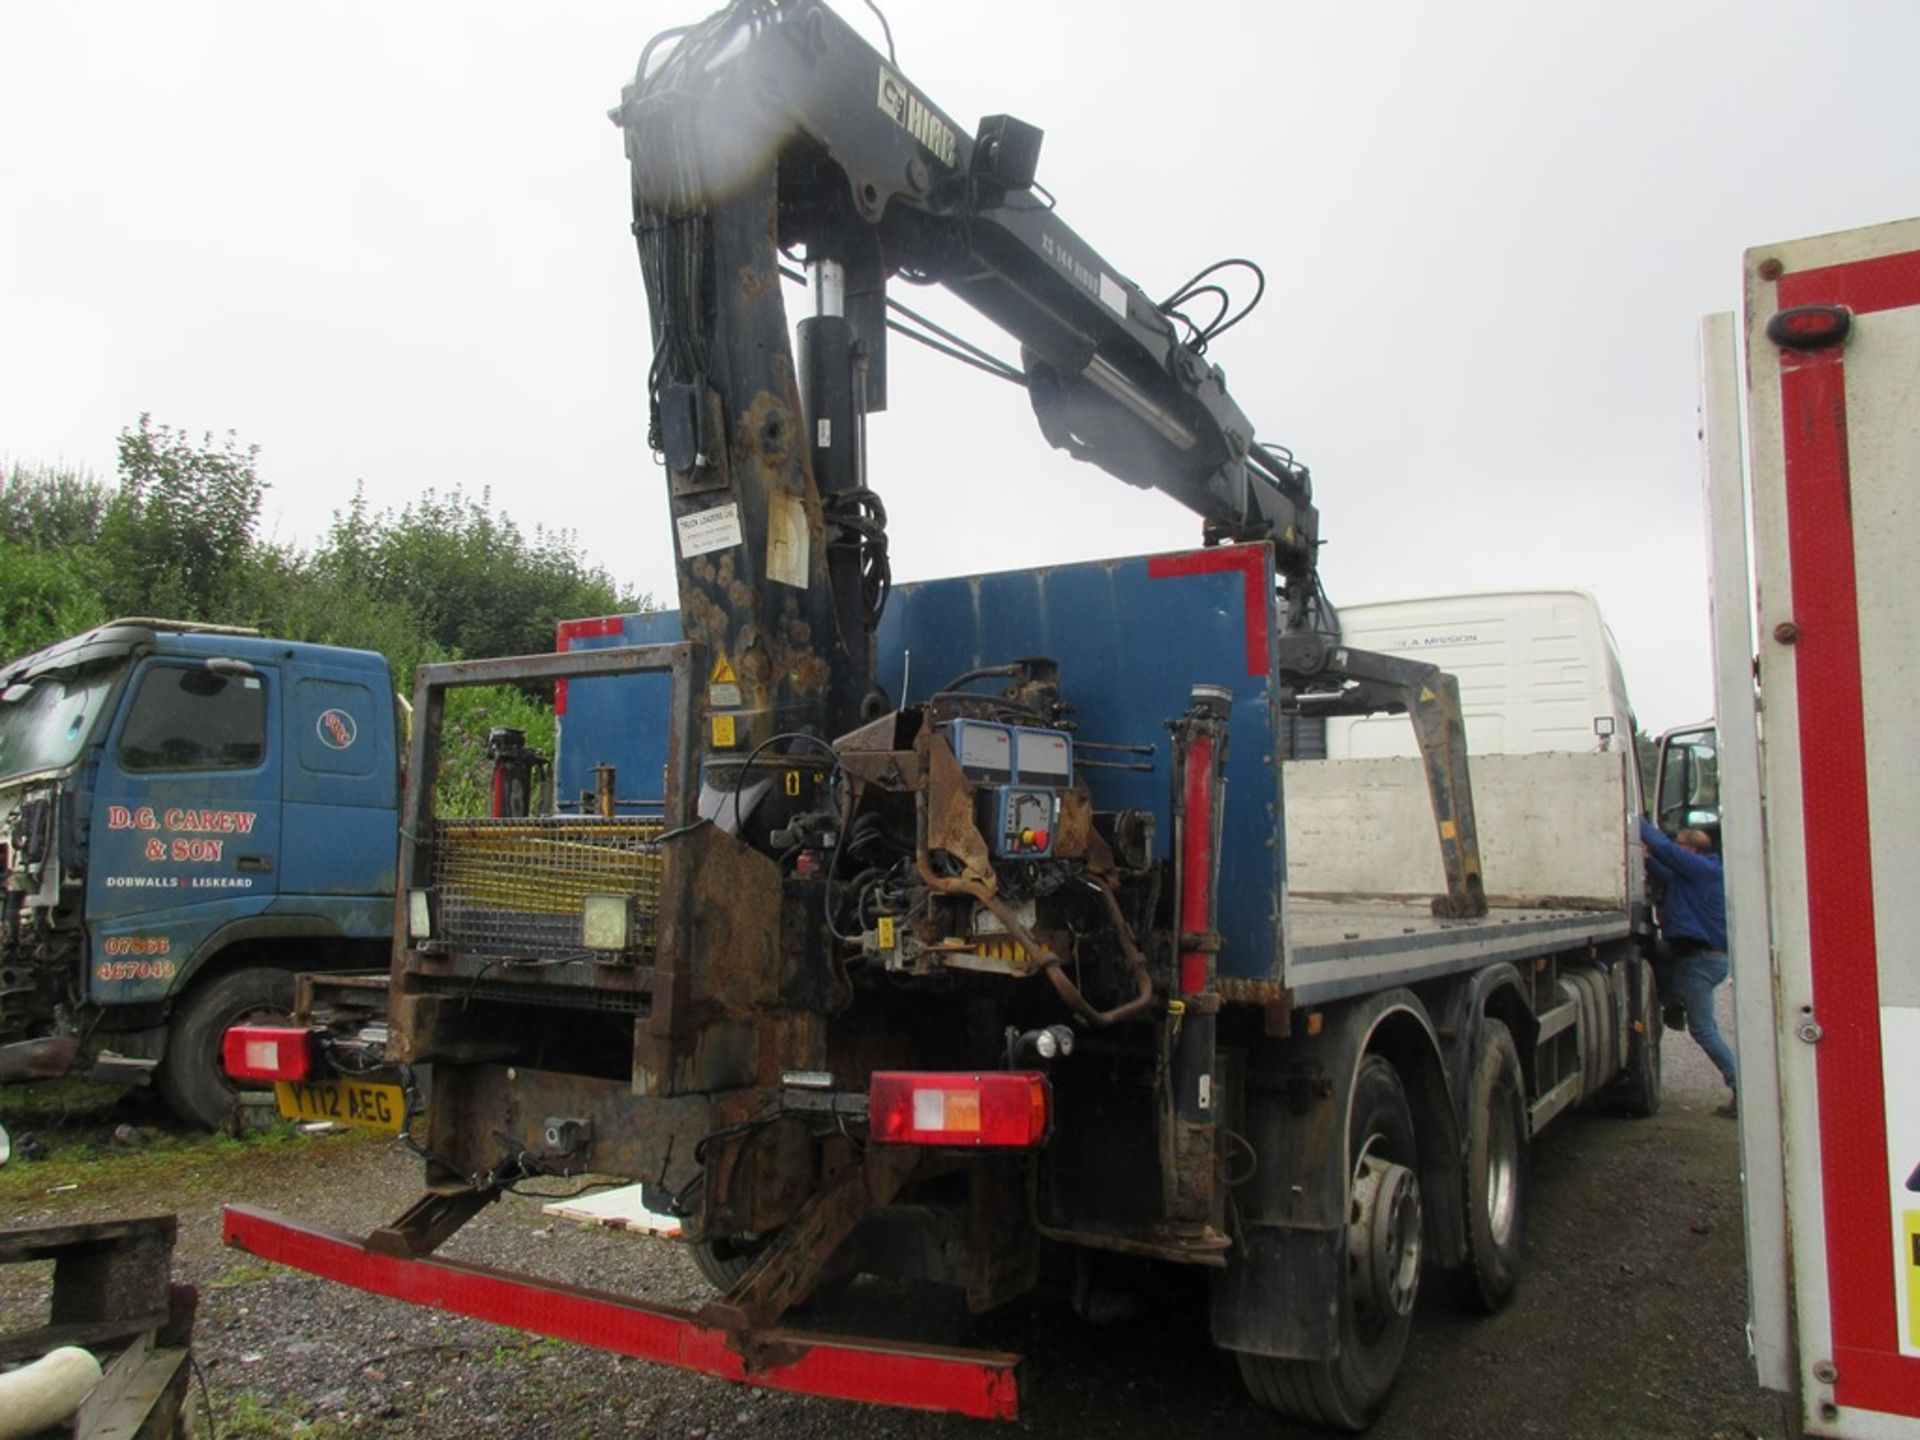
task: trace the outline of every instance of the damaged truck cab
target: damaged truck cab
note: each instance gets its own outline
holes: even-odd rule
[[[398,760],[391,672],[379,655],[264,639],[251,631],[157,620],[118,620],[6,665],[0,675],[0,1080],[32,1079],[74,1073],[111,1081],[156,1081],[172,1110],[209,1127],[225,1121],[236,1097],[220,1065],[221,1035],[240,1017],[289,1011],[296,971],[363,966],[384,953],[391,931]]]

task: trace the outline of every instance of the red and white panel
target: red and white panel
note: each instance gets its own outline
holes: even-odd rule
[[[1920,1437],[1920,221],[1753,250],[1748,256],[1747,329],[1772,928],[1778,967],[1778,1041],[1803,1419],[1810,1435]],[[1852,325],[1844,342],[1796,349],[1768,337],[1768,323],[1784,310],[1844,306]]]

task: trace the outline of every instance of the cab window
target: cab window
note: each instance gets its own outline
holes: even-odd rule
[[[128,771],[178,771],[252,768],[263,762],[266,742],[266,712],[264,686],[257,676],[226,676],[201,667],[154,665],[142,674],[119,745],[118,760]]]

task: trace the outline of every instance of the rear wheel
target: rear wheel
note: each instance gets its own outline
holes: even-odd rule
[[[1516,1046],[1506,1025],[1495,1018],[1484,1019],[1468,1091],[1467,1200],[1469,1255],[1466,1269],[1470,1296],[1488,1311],[1500,1309],[1517,1290],[1523,1270],[1528,1171],[1529,1114],[1523,1074]]]
[[[732,1288],[760,1256],[769,1241],[765,1238],[751,1240],[719,1239],[692,1243],[689,1247],[694,1264],[704,1279],[717,1291],[724,1295]],[[829,1303],[844,1292],[854,1279],[854,1272],[849,1269],[836,1270],[830,1268],[804,1300],[796,1302],[793,1308],[802,1309],[812,1305]]]
[[[209,1129],[219,1129],[231,1118],[243,1089],[226,1076],[221,1058],[223,1036],[230,1026],[248,1020],[287,1020],[294,1005],[295,980],[291,972],[269,967],[252,967],[236,970],[195,986],[174,1010],[164,1056],[156,1071],[157,1086],[170,1109],[182,1119]]]
[[[689,1248],[694,1263],[704,1279],[715,1289],[724,1294],[739,1280],[758,1257],[765,1242],[737,1242],[722,1239],[692,1243]]]
[[[1422,1268],[1422,1210],[1417,1174],[1417,1152],[1410,1108],[1399,1077],[1387,1060],[1374,1055],[1364,1060],[1356,1078],[1351,1108],[1345,1261],[1335,1299],[1339,1309],[1340,1352],[1330,1359],[1311,1361],[1238,1353],[1237,1358],[1245,1382],[1256,1400],[1307,1423],[1355,1431],[1366,1428],[1384,1405],[1406,1351]]]

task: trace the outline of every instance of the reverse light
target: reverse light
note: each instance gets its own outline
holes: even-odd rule
[[[313,1031],[299,1027],[257,1025],[242,1025],[229,1028],[223,1037],[222,1050],[223,1068],[232,1079],[264,1082],[305,1080],[312,1074],[315,1051]]]
[[[944,1147],[1031,1148],[1044,1143],[1051,1126],[1051,1090],[1047,1078],[1038,1072],[877,1072],[871,1078],[869,1094],[870,1137],[874,1143]]]

